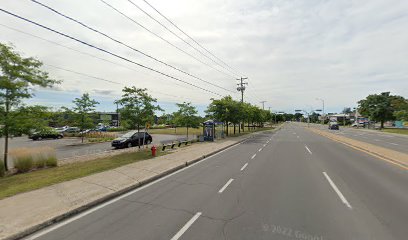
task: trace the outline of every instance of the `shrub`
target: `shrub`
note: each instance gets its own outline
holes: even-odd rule
[[[3,160],[0,160],[0,177],[4,177],[5,175],[5,168]]]
[[[32,156],[28,155],[22,155],[20,156],[15,156],[14,159],[14,166],[20,174],[21,173],[27,172],[29,171],[33,168],[34,164],[34,162]]]
[[[49,167],[56,167],[58,164],[57,158],[54,156],[49,156],[46,160],[46,166]]]
[[[38,148],[20,148],[14,149],[10,151],[10,155],[14,161],[14,165],[18,172],[20,173],[29,171],[34,168],[54,167],[57,166],[57,161],[56,154],[54,149],[49,147],[40,147]]]

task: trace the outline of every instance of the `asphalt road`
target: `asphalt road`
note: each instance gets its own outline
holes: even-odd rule
[[[111,142],[100,143],[84,144],[80,144],[82,139],[78,138],[49,139],[38,141],[34,141],[25,136],[21,137],[17,137],[10,139],[9,148],[12,149],[27,147],[28,148],[45,147],[45,146],[54,148],[58,159],[73,157],[77,156],[90,155],[100,153],[106,151],[112,150]],[[153,144],[159,144],[163,141],[167,141],[176,140],[180,138],[185,138],[185,136],[179,135],[156,134],[152,134],[153,140]],[[2,154],[4,150],[4,139],[0,137],[0,154]],[[191,139],[196,136],[190,136]]]
[[[408,136],[403,135],[399,136],[395,134],[391,134],[383,132],[379,132],[374,130],[354,129],[355,128],[343,127],[341,125],[339,130],[328,130],[328,125],[315,125],[313,126],[318,126],[320,129],[344,136],[350,138],[364,142],[391,149],[404,153],[408,153]]]
[[[85,240],[176,239],[251,239],[300,239],[304,240],[339,239],[406,239],[408,235],[408,172],[403,169],[305,130],[297,124],[288,124],[276,134],[267,133],[259,134],[254,138],[153,183],[122,196],[106,204],[93,209],[74,218],[33,235],[31,239],[49,240],[54,239]]]

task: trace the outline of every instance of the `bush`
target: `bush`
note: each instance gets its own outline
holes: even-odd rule
[[[119,127],[115,128],[108,128],[107,131],[110,132],[121,132],[126,131],[128,130],[124,127]]]
[[[58,164],[57,158],[52,156],[51,156],[47,158],[45,162],[45,165],[48,167],[56,167]]]
[[[57,166],[57,161],[56,154],[54,149],[49,147],[42,147],[38,148],[20,148],[14,149],[10,151],[10,155],[14,162],[14,166],[20,173],[29,171],[34,168],[38,169],[46,167],[53,167]]]
[[[22,156],[15,157],[14,160],[14,166],[17,170],[17,172],[22,173],[30,171],[33,167],[34,166],[34,162],[32,156],[26,155],[25,156],[21,155]]]
[[[3,160],[1,158],[0,163],[0,177],[4,177],[5,175],[5,168]]]

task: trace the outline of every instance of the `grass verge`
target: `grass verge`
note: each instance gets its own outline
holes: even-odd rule
[[[408,135],[408,129],[384,129],[380,131],[391,133],[395,133],[399,134]]]
[[[0,178],[0,199],[12,196],[21,193],[26,192],[48,186],[58,183],[75,179],[119,167],[128,164],[143,160],[151,159],[152,157],[150,151],[142,151],[138,152],[125,153],[114,156],[107,157],[89,161],[69,164],[58,167],[45,169],[26,173],[13,175]],[[159,151],[158,156],[166,154]]]

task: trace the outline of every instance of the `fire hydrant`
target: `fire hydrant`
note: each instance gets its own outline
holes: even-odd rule
[[[155,157],[156,155],[156,150],[157,150],[156,146],[153,145],[151,148],[152,156]]]

